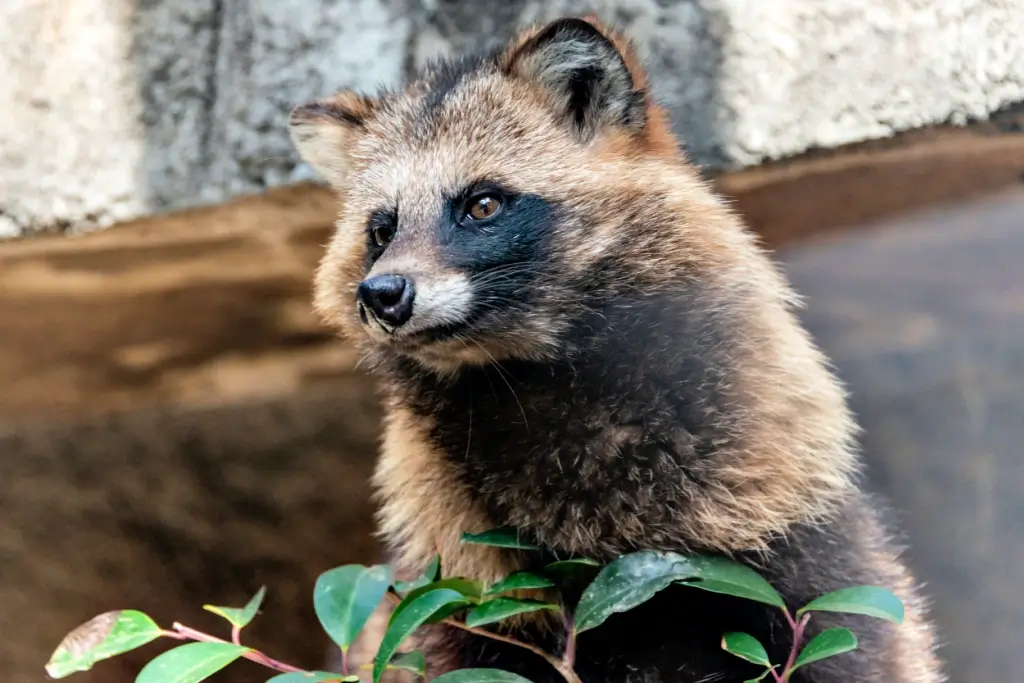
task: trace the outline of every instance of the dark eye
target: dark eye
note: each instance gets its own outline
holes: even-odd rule
[[[485,220],[494,216],[501,210],[503,203],[502,198],[498,195],[494,193],[486,193],[473,196],[467,202],[465,206],[465,219],[477,221]]]
[[[386,224],[379,224],[371,227],[371,237],[375,245],[382,248],[387,246],[393,239],[395,234],[395,229],[392,225]]]

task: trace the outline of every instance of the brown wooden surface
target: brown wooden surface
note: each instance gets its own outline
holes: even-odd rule
[[[336,213],[334,197],[323,187],[301,185],[235,201],[226,205],[137,221],[85,236],[43,238],[0,245],[0,422],[42,415],[88,415],[143,406],[214,404],[246,397],[286,395],[307,383],[350,373],[356,359],[315,320],[309,305],[312,274]],[[1024,170],[1024,134],[998,130],[990,123],[970,128],[923,131],[827,154],[819,154],[723,176],[715,182],[771,247],[944,199],[966,197],[1017,183]]]
[[[245,199],[225,206],[149,219],[78,237],[52,237],[0,245],[0,407],[0,422],[42,417],[83,416],[150,405],[201,405],[249,397],[285,395],[313,382],[350,372],[355,357],[318,323],[310,308],[311,275],[329,234],[335,200],[319,188],[297,188]]]
[[[951,683],[984,683],[1022,680],[1024,671],[1020,650],[1024,635],[1024,333],[1024,189],[972,205],[950,207],[783,252],[788,274],[808,300],[804,318],[851,388],[853,406],[864,429],[863,442],[873,485],[889,495],[899,510],[910,547],[909,556],[931,595],[942,630]]]
[[[864,225],[887,217],[937,204],[980,197],[1024,182],[1024,112],[1000,122],[987,122],[967,128],[943,127],[906,133],[895,138],[864,143],[833,151],[810,154],[785,162],[770,164],[723,176],[718,183],[719,189],[732,199],[749,224],[771,246],[781,246],[824,233]]]

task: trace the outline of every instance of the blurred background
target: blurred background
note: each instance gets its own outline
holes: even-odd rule
[[[631,33],[646,58],[656,89],[690,155],[769,245],[807,301],[803,318],[847,382],[863,433],[872,486],[891,497],[899,513],[910,560],[932,600],[951,683],[1008,681],[1024,676],[1024,460],[1024,73],[1024,2],[1017,0],[233,0],[5,0],[0,6],[0,608],[0,670],[10,683],[45,680],[43,665],[66,632],[101,611],[129,607],[207,630],[221,625],[201,604],[240,605],[263,583],[270,589],[264,613],[251,627],[253,644],[306,667],[320,667],[326,650],[310,606],[316,575],[338,564],[378,560],[366,480],[374,463],[379,415],[372,382],[355,368],[356,357],[311,315],[311,275],[334,220],[334,200],[289,146],[286,123],[290,107],[338,88],[396,84],[429,57],[500,41],[526,23],[591,11]],[[157,644],[73,678],[83,683],[127,683],[162,646]],[[268,678],[244,662],[211,679],[223,683]]]

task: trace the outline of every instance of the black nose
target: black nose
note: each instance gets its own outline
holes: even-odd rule
[[[366,307],[378,320],[393,327],[398,327],[408,321],[412,313],[414,294],[413,282],[402,276],[389,274],[373,276],[363,282],[358,286],[357,295],[359,303]]]

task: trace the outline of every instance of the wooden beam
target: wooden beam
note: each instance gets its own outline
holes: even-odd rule
[[[335,214],[335,200],[323,186],[302,185],[237,200],[224,205],[140,220],[84,236],[42,238],[0,244],[0,422],[42,415],[94,414],[143,406],[215,404],[244,397],[281,396],[315,382],[351,372],[356,360],[348,346],[336,342],[310,311],[311,278]],[[894,139],[754,168],[716,178],[716,184],[771,247],[783,246],[816,235],[929,204],[958,200],[1018,183],[1024,168],[1024,134],[1000,131],[990,123],[973,128],[920,131]]]
[[[943,126],[908,132],[894,137],[822,151],[717,177],[716,188],[735,202],[735,207],[769,247],[780,247],[826,233],[868,225],[902,213],[971,199],[1024,184],[1024,106],[968,127]]]
[[[310,310],[311,276],[332,226],[333,198],[322,188],[299,187],[279,190],[212,208],[147,219],[76,237],[49,237],[0,245],[0,422],[42,416],[81,415],[159,405],[201,405],[243,398],[281,395],[351,370],[356,359],[345,345],[335,343]]]

